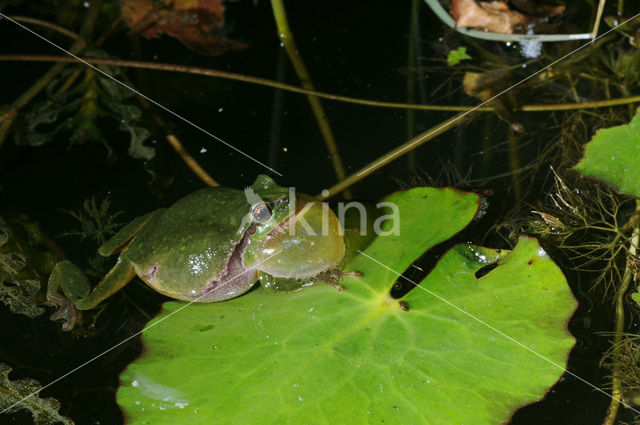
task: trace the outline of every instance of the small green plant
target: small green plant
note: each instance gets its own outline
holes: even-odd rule
[[[450,51],[447,57],[447,62],[450,66],[454,66],[464,60],[469,60],[473,58],[467,54],[467,50],[465,46],[461,46],[456,49]]]
[[[633,206],[633,198],[615,193],[610,187],[597,182],[582,184],[580,188],[571,186],[558,174],[554,172],[555,188],[546,204],[540,205],[530,212],[534,214],[524,221],[522,232],[533,235],[558,249],[564,250],[575,264],[574,270],[595,273],[592,286],[602,284],[607,291],[622,277],[630,235],[629,229],[623,225],[630,219]]]
[[[108,212],[111,206],[109,199],[105,197],[99,204],[94,197],[90,197],[84,201],[82,210],[62,210],[66,213],[70,215],[80,223],[80,228],[63,233],[66,236],[78,236],[81,240],[90,239],[99,244],[104,243],[116,230],[122,223],[116,222],[116,218],[122,214],[122,211],[112,213]]]

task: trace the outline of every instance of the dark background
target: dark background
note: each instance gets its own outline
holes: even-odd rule
[[[95,251],[96,244],[59,235],[78,224],[61,209],[80,209],[86,197],[110,198],[113,211],[123,211],[122,223],[158,207],[164,207],[203,185],[164,142],[162,128],[153,134],[158,180],[153,182],[142,161],[127,156],[128,136],[113,123],[104,130],[118,160],[107,158],[107,150],[90,142],[69,147],[68,138],[61,137],[43,147],[17,147],[9,136],[0,155],[0,204],[3,209],[26,213],[74,259]],[[144,94],[282,173],[276,180],[283,186],[295,186],[301,192],[316,194],[336,183],[336,177],[305,95],[282,92],[281,107],[274,109],[275,89],[215,78],[166,72],[129,70],[125,73]],[[407,60],[411,1],[375,0],[364,2],[330,0],[321,2],[286,2],[290,26],[316,89],[359,98],[406,102],[407,73],[423,82],[426,102],[476,104],[459,87],[447,93],[439,89],[449,81],[450,74],[423,68],[419,74]],[[164,298],[138,283],[126,288],[122,297],[106,308],[95,336],[64,333],[44,315],[36,320],[14,315],[0,305],[0,360],[14,367],[12,378],[31,377],[47,384],[140,329],[148,318],[129,310],[124,320],[117,314],[128,299],[139,299],[145,314],[156,312]],[[246,50],[209,58],[192,52],[171,37],[148,40],[119,31],[102,48],[118,58],[201,66],[276,80],[279,67],[284,83],[300,84],[279,42],[269,2],[240,1],[227,4],[225,35],[250,44]],[[471,124],[462,126],[439,137],[415,151],[416,172],[411,171],[405,156],[351,188],[357,199],[374,200],[402,187],[417,175],[438,176],[445,163],[453,162],[459,171],[479,180],[508,171],[505,153],[498,148],[487,154],[484,150],[504,143],[509,125],[489,113]],[[136,337],[43,391],[42,396],[53,396],[62,402],[61,412],[81,424],[118,424],[123,420],[115,401],[118,374],[142,350]],[[348,173],[352,173],[408,139],[405,110],[372,107],[322,100]],[[543,401],[522,409],[514,416],[513,424],[601,424],[608,398],[566,374]],[[159,115],[201,164],[221,184],[239,188],[249,185],[264,168],[154,106],[144,113]],[[576,293],[582,304],[570,327],[579,340],[570,360],[569,369],[595,385],[604,385],[598,362],[608,339],[593,332],[610,329],[610,316],[594,307],[585,295]],[[445,39],[459,42],[423,3],[419,4],[421,64],[445,68]],[[491,189],[494,193],[486,220],[461,236],[466,240],[508,247],[500,238],[485,237],[487,229],[510,211],[514,200],[508,180],[493,180],[475,189]],[[0,104],[9,104],[50,67],[47,63],[1,63]],[[0,21],[0,53],[61,54],[56,49],[7,21]],[[415,112],[416,134],[450,117],[451,112]],[[51,10],[38,15],[31,6],[8,6],[2,13],[30,15],[52,20]],[[513,60],[522,60],[516,47],[497,43],[490,49]],[[0,418],[0,423],[29,423],[29,414],[22,412]],[[524,118],[534,129],[545,126],[545,114]],[[575,293],[582,276],[566,271]],[[528,196],[545,197],[543,187]],[[269,136],[275,131],[280,149]]]

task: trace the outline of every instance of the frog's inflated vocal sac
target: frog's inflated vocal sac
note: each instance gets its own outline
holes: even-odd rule
[[[60,308],[51,316],[52,320],[64,319],[63,329],[72,330],[78,318],[78,311],[91,309],[123,287],[136,275],[157,291],[170,297],[187,301],[210,302],[226,300],[246,293],[258,279],[266,289],[276,291],[294,291],[316,283],[328,283],[341,290],[338,280],[345,275],[335,270],[345,255],[345,245],[340,224],[334,213],[324,204],[306,195],[294,195],[296,199],[289,199],[289,189],[277,186],[269,176],[259,175],[251,187],[244,191],[222,187],[202,189],[183,198],[167,209],[158,210],[133,220],[99,248],[98,252],[106,257],[120,252],[117,263],[93,290],[84,274],[70,261],[62,261],[56,265],[49,280],[47,300]]]

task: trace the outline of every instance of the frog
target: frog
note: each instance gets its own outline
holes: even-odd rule
[[[58,309],[50,316],[52,320],[63,320],[62,330],[71,331],[81,320],[81,311],[92,309],[122,288],[137,276],[154,290],[171,298],[189,302],[217,302],[237,297],[247,292],[258,282],[268,292],[294,292],[314,285],[327,284],[339,291],[345,290],[339,281],[346,276],[359,277],[359,272],[342,273],[339,266],[345,257],[345,244],[343,228],[335,213],[324,203],[311,197],[277,185],[268,175],[260,174],[249,188],[242,190],[226,187],[211,187],[198,190],[182,198],[169,207],[154,211],[134,219],[98,248],[98,253],[103,256],[119,255],[116,264],[93,289],[85,273],[70,260],[58,261],[49,278],[46,300]]]

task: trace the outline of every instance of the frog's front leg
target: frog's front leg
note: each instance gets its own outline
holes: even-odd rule
[[[47,300],[58,307],[57,311],[51,315],[51,320],[63,319],[65,323],[61,326],[64,331],[72,330],[81,317],[79,310],[88,310],[93,308],[126,285],[136,274],[133,265],[128,261],[118,260],[117,264],[113,267],[99,284],[92,290],[86,275],[72,262],[66,260],[57,263],[50,275],[47,292]]]

